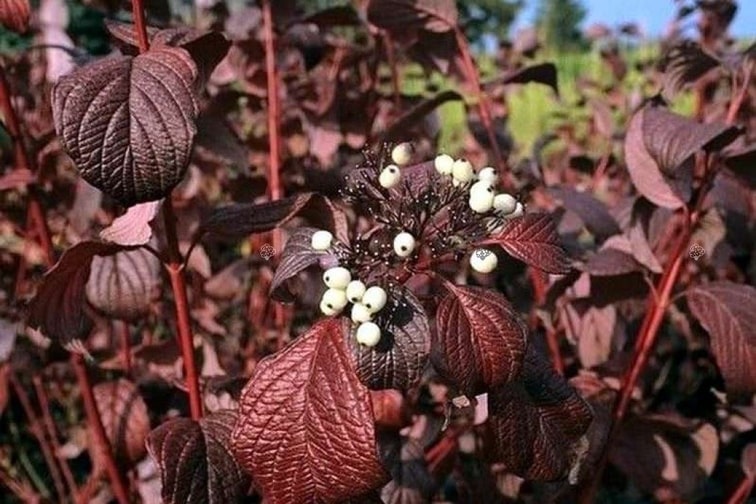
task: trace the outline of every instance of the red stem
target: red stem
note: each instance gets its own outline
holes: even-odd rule
[[[727,499],[727,504],[744,504],[747,500],[753,489],[754,485],[756,482],[756,476],[747,476],[743,478],[733,494]]]
[[[27,481],[19,481],[18,478],[13,478],[6,472],[4,468],[0,467],[0,482],[8,488],[12,493],[18,497],[21,502],[32,504],[40,503],[42,500],[40,495],[34,491]]]
[[[478,100],[478,105],[480,116],[487,133],[494,154],[496,167],[503,172],[506,168],[504,160],[497,141],[493,125],[493,116],[487,95],[483,92],[478,72],[472,57],[470,47],[464,34],[459,27],[455,26],[454,28],[457,43],[462,57],[464,69],[468,80],[473,86]],[[509,177],[502,177],[502,182],[507,190],[512,188],[512,182]]]
[[[131,355],[130,332],[128,323],[124,321],[114,321],[115,326],[117,327],[123,355],[123,361],[126,372],[129,376],[132,374],[132,359]]]
[[[132,8],[136,34],[138,39],[140,54],[149,50],[149,41],[147,33],[144,11],[142,0],[132,0]]]
[[[42,412],[43,425],[51,442],[53,451],[58,461],[62,473],[68,487],[69,492],[75,502],[80,503],[78,487],[66,459],[62,454],[61,447],[57,435],[55,424],[50,413],[50,407],[48,397],[41,379],[37,374],[32,379],[35,388],[35,392]]]
[[[280,107],[278,92],[278,83],[275,56],[273,21],[270,0],[263,0],[262,5],[266,74],[268,112],[267,117],[268,123],[269,151],[269,185],[270,199],[274,201],[282,198],[282,188],[280,178],[280,148],[281,144],[279,127]],[[285,313],[282,305],[275,302],[274,307],[276,326],[281,331],[285,323]],[[272,231],[273,248],[278,254],[282,249],[282,241],[281,230],[277,228]],[[279,331],[278,345],[280,349],[283,345],[283,333]]]
[[[119,504],[129,504],[127,488],[120,472],[114,460],[112,447],[105,431],[95,400],[93,391],[82,355],[75,353],[71,353],[71,360],[81,392],[87,418],[87,422],[94,432],[95,442],[99,445],[104,456],[105,469],[111,483],[112,490]],[[95,447],[90,447],[90,457],[95,460]]]
[[[11,371],[9,378],[12,387],[21,404],[29,423],[29,430],[36,439],[42,450],[43,457],[52,477],[58,496],[63,500],[66,494],[60,471],[56,463],[53,448],[48,440],[45,436],[44,430],[31,404],[29,397],[24,388],[18,381]]]
[[[197,369],[195,359],[193,337],[186,284],[184,274],[183,259],[179,250],[175,219],[172,202],[170,196],[165,199],[163,206],[163,212],[166,236],[168,244],[169,261],[166,266],[168,271],[176,309],[176,322],[178,334],[178,341],[184,364],[186,386],[189,394],[190,409],[192,419],[199,420],[202,416],[202,402]]]

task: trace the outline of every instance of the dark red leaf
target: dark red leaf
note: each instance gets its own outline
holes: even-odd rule
[[[212,209],[203,219],[200,226],[200,233],[209,233],[228,238],[241,238],[250,234],[266,232],[286,223],[296,215],[301,214],[313,223],[322,224],[322,228],[327,228],[333,230],[335,236],[343,237],[346,229],[346,217],[332,205],[328,199],[320,195],[311,193],[305,193],[271,202],[242,204],[233,204]]]
[[[145,441],[150,429],[150,419],[146,405],[137,387],[131,382],[125,379],[100,383],[93,387],[93,392],[97,408],[110,444],[117,460],[129,467],[142,459],[146,453],[145,446]],[[104,467],[104,455],[101,451],[102,447],[98,447],[95,464]]]
[[[91,263],[95,256],[108,256],[128,248],[119,245],[92,241],[84,241],[68,249],[57,263],[46,275],[29,307],[28,325],[41,331],[43,335],[63,345],[86,336],[91,327],[91,321],[84,315],[85,295],[85,287],[90,274]]]
[[[134,321],[148,314],[152,303],[159,294],[161,264],[158,258],[143,248],[121,251],[104,257],[96,256],[92,258],[90,275],[85,288],[87,300],[97,309],[110,317],[130,321]]]
[[[551,87],[557,95],[559,95],[557,73],[557,69],[555,65],[547,62],[525,67],[509,72],[486,83],[485,86],[489,86],[493,84],[516,84],[539,83]]]
[[[563,274],[571,270],[570,260],[562,247],[553,221],[550,215],[543,213],[535,213],[508,220],[504,227],[484,243],[500,245],[507,253],[529,265],[550,273]]]
[[[432,336],[431,359],[439,374],[456,385],[462,393],[472,396],[516,379],[519,375],[527,343],[527,332],[525,326],[506,298],[494,291],[478,287],[464,286],[454,286],[448,284],[446,294],[439,303],[436,315],[436,329]]]
[[[100,233],[100,238],[107,241],[126,246],[133,246],[146,245],[150,240],[152,236],[152,229],[150,224],[157,214],[160,209],[161,201],[154,201],[136,205],[129,207],[126,213],[114,219],[110,226],[104,229]]]
[[[507,384],[489,393],[489,420],[495,439],[496,460],[502,463],[508,471],[527,479],[538,480],[553,480],[565,478],[577,459],[576,446],[587,431],[592,419],[591,410],[581,397],[552,369],[548,360],[540,354],[530,345],[525,357],[521,380]]]
[[[727,153],[724,162],[729,169],[741,180],[747,184],[752,188],[756,187],[756,154],[756,147],[750,146],[738,149]]]
[[[12,31],[24,34],[28,28],[31,11],[30,5],[28,0],[0,0],[0,24]]]
[[[318,251],[313,249],[311,245],[312,236],[318,230],[315,228],[303,227],[295,230],[288,239],[271,283],[270,288],[271,297],[280,302],[293,303],[297,296],[289,289],[288,281],[309,267],[328,257],[334,257],[326,251]]]
[[[462,100],[462,96],[457,92],[450,90],[446,90],[429,99],[424,100],[410,109],[385,129],[377,141],[393,141],[402,140],[407,131],[438,107],[446,102]]]
[[[240,502],[247,493],[250,485],[249,477],[235,460],[229,448],[232,430],[238,419],[237,411],[220,410],[197,421],[186,418],[179,418],[167,421],[151,432],[148,437],[147,448],[160,469],[162,486],[162,499],[165,504],[220,504]]]
[[[636,271],[643,271],[643,266],[634,259],[633,256],[623,251],[612,248],[604,248],[589,257],[581,269],[595,276],[610,276],[621,275]]]
[[[723,281],[693,287],[686,292],[687,300],[692,313],[709,333],[713,352],[726,383],[727,390],[735,395],[751,395],[756,392],[756,330],[756,287]]]
[[[692,84],[709,71],[720,64],[718,59],[704,51],[698,43],[690,40],[684,40],[671,47],[663,57],[661,64],[664,74],[662,94],[668,99],[672,99],[681,90],[685,87]]]
[[[321,29],[339,26],[360,26],[362,22],[358,14],[352,6],[348,5],[338,5],[320,10],[313,14],[300,19],[295,23],[310,24],[316,25]]]
[[[564,207],[578,215],[584,223],[587,229],[600,239],[608,237],[621,232],[618,224],[608,211],[604,203],[598,200],[590,194],[585,192],[580,192],[568,186],[554,187],[548,189],[550,194],[561,201]]]
[[[690,190],[689,172],[682,164],[700,150],[718,150],[732,142],[741,132],[736,127],[710,123],[702,124],[653,105],[644,108],[634,115],[629,125],[625,141],[625,154],[629,172],[634,184],[640,193],[651,201],[666,208],[675,209],[684,205]]]
[[[181,181],[188,165],[196,131],[194,121],[199,110],[193,90],[199,72],[186,50],[160,46],[136,57],[124,56],[107,57],[84,66],[60,78],[53,90],[53,113],[56,131],[86,181],[127,206],[163,198]]]
[[[370,348],[358,344],[353,336],[357,328],[352,326],[351,321],[345,319],[344,323],[350,349],[354,357],[357,374],[365,385],[371,389],[397,389],[405,391],[414,386],[421,377],[426,363],[430,347],[430,331],[429,324],[424,308],[413,294],[408,290],[401,290],[397,296],[392,298],[383,310],[378,322],[383,334],[379,344]]]
[[[445,32],[452,31],[458,24],[458,13],[454,0],[369,0],[367,8],[367,14],[369,22],[387,31],[406,35],[406,30],[413,30],[422,29],[433,32]]]
[[[232,448],[240,464],[252,474],[267,501],[273,503],[304,502],[336,502],[353,498],[376,488],[386,482],[387,477],[378,459],[370,395],[355,373],[344,339],[340,320],[326,319],[298,338],[281,352],[260,362],[242,396],[238,421],[232,434]]]

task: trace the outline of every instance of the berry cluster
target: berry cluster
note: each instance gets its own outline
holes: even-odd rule
[[[401,172],[400,167],[406,166],[411,160],[413,149],[411,143],[405,142],[394,147],[391,152],[391,158],[393,162],[381,170],[378,180],[382,188],[389,189],[398,185],[401,179]]]

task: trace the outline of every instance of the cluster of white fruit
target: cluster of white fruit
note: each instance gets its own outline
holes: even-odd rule
[[[393,163],[384,167],[379,175],[379,184],[383,187],[387,189],[394,187],[401,181],[401,172],[400,167],[406,166],[411,160],[413,149],[411,143],[405,142],[397,145],[392,149],[391,156]]]
[[[330,316],[339,314],[346,308],[347,304],[352,303],[351,316],[352,321],[359,324],[356,334],[357,343],[370,347],[375,346],[381,339],[381,330],[372,320],[377,313],[385,307],[388,299],[386,291],[380,286],[368,286],[363,282],[357,279],[353,279],[350,271],[343,267],[338,266],[327,269],[323,275],[323,280],[327,287],[320,302],[320,309],[325,315]],[[319,230],[313,234],[311,242],[313,249],[321,251],[327,250],[332,245],[333,237],[329,231]],[[400,233],[394,241],[394,250],[401,250],[403,254],[408,250],[407,255],[414,249],[414,238],[408,233]],[[407,235],[412,240],[408,240],[403,235]]]

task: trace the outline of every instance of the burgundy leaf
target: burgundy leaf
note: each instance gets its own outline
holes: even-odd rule
[[[447,285],[448,291],[439,304],[436,314],[436,330],[432,336],[431,359],[439,374],[452,382],[466,395],[475,395],[493,387],[508,383],[519,376],[527,343],[526,329],[511,305],[504,296],[492,290],[476,287]]]
[[[585,300],[574,300],[565,304],[562,312],[565,316],[565,334],[571,342],[577,344],[577,353],[583,368],[588,369],[601,364],[609,360],[613,347],[617,316],[616,306],[610,304],[602,307],[592,306],[587,306]]]
[[[143,248],[122,251],[104,257],[96,256],[92,258],[90,275],[85,288],[87,300],[97,309],[110,317],[130,321],[136,321],[149,313],[151,304],[159,294],[159,287],[161,264],[157,257]]]
[[[712,349],[726,383],[727,391],[737,395],[752,395],[756,390],[756,331],[756,287],[723,281],[693,287],[686,292],[687,300],[692,313],[710,335]]]
[[[527,214],[520,218],[509,219],[502,229],[484,243],[500,245],[507,253],[529,265],[550,273],[563,274],[571,270],[570,260],[562,247],[553,221],[550,215],[544,213]]]
[[[41,331],[43,335],[64,345],[72,341],[86,336],[91,326],[91,321],[84,315],[85,295],[85,287],[90,274],[91,263],[95,256],[108,256],[128,248],[119,245],[92,241],[84,241],[68,249],[57,263],[46,275],[29,307],[28,325]]]
[[[630,479],[640,490],[654,495],[658,501],[681,500],[695,500],[697,493],[713,470],[718,457],[719,440],[717,431],[712,425],[672,415],[663,416],[659,415],[644,417],[631,416],[620,427],[616,440],[609,453],[609,461]]]
[[[300,19],[295,23],[309,24],[313,24],[322,29],[338,26],[360,26],[362,22],[359,15],[351,5],[338,5],[332,7],[326,8],[318,11],[313,14]]]
[[[127,209],[126,213],[114,219],[110,226],[104,229],[100,233],[100,238],[107,241],[126,246],[135,246],[146,245],[150,240],[152,236],[152,229],[150,225],[151,221],[156,217],[161,205],[161,200],[135,205]]]
[[[31,12],[29,0],[0,0],[0,24],[12,31],[23,34],[27,31]]]
[[[590,256],[581,268],[583,270],[594,276],[610,276],[621,275],[636,271],[643,271],[643,266],[633,258],[633,256],[624,251],[613,248],[604,248]]]
[[[756,147],[750,145],[727,153],[724,162],[731,172],[751,188],[756,187],[756,172],[753,168],[756,164]]]
[[[100,383],[93,387],[93,392],[98,412],[112,449],[118,461],[129,467],[142,459],[146,453],[145,446],[145,441],[150,429],[150,419],[147,407],[139,391],[135,384],[125,379]],[[103,447],[97,446],[95,466],[103,467],[105,454],[101,451]]]
[[[394,296],[382,311],[378,323],[382,330],[382,339],[375,347],[368,347],[358,344],[354,336],[357,327],[352,327],[351,321],[343,319],[350,349],[354,357],[357,374],[365,385],[371,389],[397,389],[405,391],[413,387],[420,379],[425,366],[430,348],[430,331],[428,319],[423,306],[409,290],[402,289],[398,295]]]
[[[53,88],[53,112],[56,131],[86,181],[127,206],[159,199],[165,196],[182,180],[189,161],[196,129],[194,121],[199,110],[193,90],[198,70],[186,50],[162,46],[135,57],[125,56],[107,57],[84,66],[61,78]]]
[[[529,66],[505,73],[505,74],[490,81],[485,84],[487,86],[494,84],[516,84],[539,83],[551,87],[557,95],[559,95],[557,73],[557,67],[552,63],[548,62]]]
[[[446,32],[454,30],[458,22],[458,13],[454,0],[369,0],[367,8],[367,14],[369,22],[392,33],[406,34],[406,30],[413,30],[422,29],[433,32]]]
[[[343,213],[334,207],[328,199],[320,195],[312,193],[304,193],[298,195],[270,202],[242,204],[233,204],[212,209],[203,219],[200,226],[200,233],[209,233],[228,238],[241,238],[250,234],[266,232],[284,224],[297,215],[301,215],[313,223],[332,230],[339,239],[343,239],[347,228],[346,219]]]
[[[433,97],[424,100],[411,108],[386,128],[377,140],[377,144],[383,141],[396,141],[405,138],[407,131],[441,105],[447,102],[462,100],[462,96],[456,92],[451,90],[447,90],[439,93]]]
[[[306,502],[336,502],[353,498],[376,488],[386,482],[386,475],[378,459],[370,395],[355,373],[344,340],[340,320],[326,319],[298,338],[281,352],[260,362],[242,397],[238,421],[232,434],[232,448],[240,464],[252,474],[266,501],[273,503]]]
[[[647,106],[635,114],[630,122],[625,141],[625,154],[629,172],[634,184],[640,193],[651,201],[662,207],[673,209],[679,208],[685,204],[684,198],[690,190],[687,170],[680,167],[699,150],[718,150],[732,142],[740,133],[736,127],[710,123],[702,124],[655,106]]]
[[[671,47],[663,57],[661,64],[664,75],[662,92],[666,99],[671,99],[681,90],[688,85],[691,85],[710,70],[720,65],[719,60],[705,52],[698,43],[690,40],[684,40]]]
[[[270,286],[270,293],[272,298],[280,302],[293,303],[297,296],[290,290],[288,281],[309,267],[314,265],[329,255],[326,251],[318,251],[313,249],[311,245],[312,236],[317,230],[316,228],[302,227],[293,232],[287,241]]]
[[[241,502],[248,491],[250,484],[249,477],[238,464],[230,450],[231,435],[234,425],[238,420],[238,412],[230,410],[220,410],[197,421],[186,418],[177,418],[164,423],[150,433],[147,442],[147,449],[160,468],[163,502],[167,504],[219,504]]]
[[[539,480],[553,480],[565,478],[577,459],[576,446],[581,438],[587,431],[592,419],[591,410],[581,397],[552,369],[548,360],[540,354],[530,345],[525,357],[521,380],[507,384],[489,393],[489,421],[494,434],[496,460],[504,465],[506,470],[526,479]]]
[[[601,239],[620,233],[621,231],[616,221],[608,211],[605,205],[590,194],[585,192],[580,192],[567,186],[549,188],[548,190],[551,195],[562,201],[563,206],[578,215],[584,223],[587,229],[591,231],[594,235]]]

